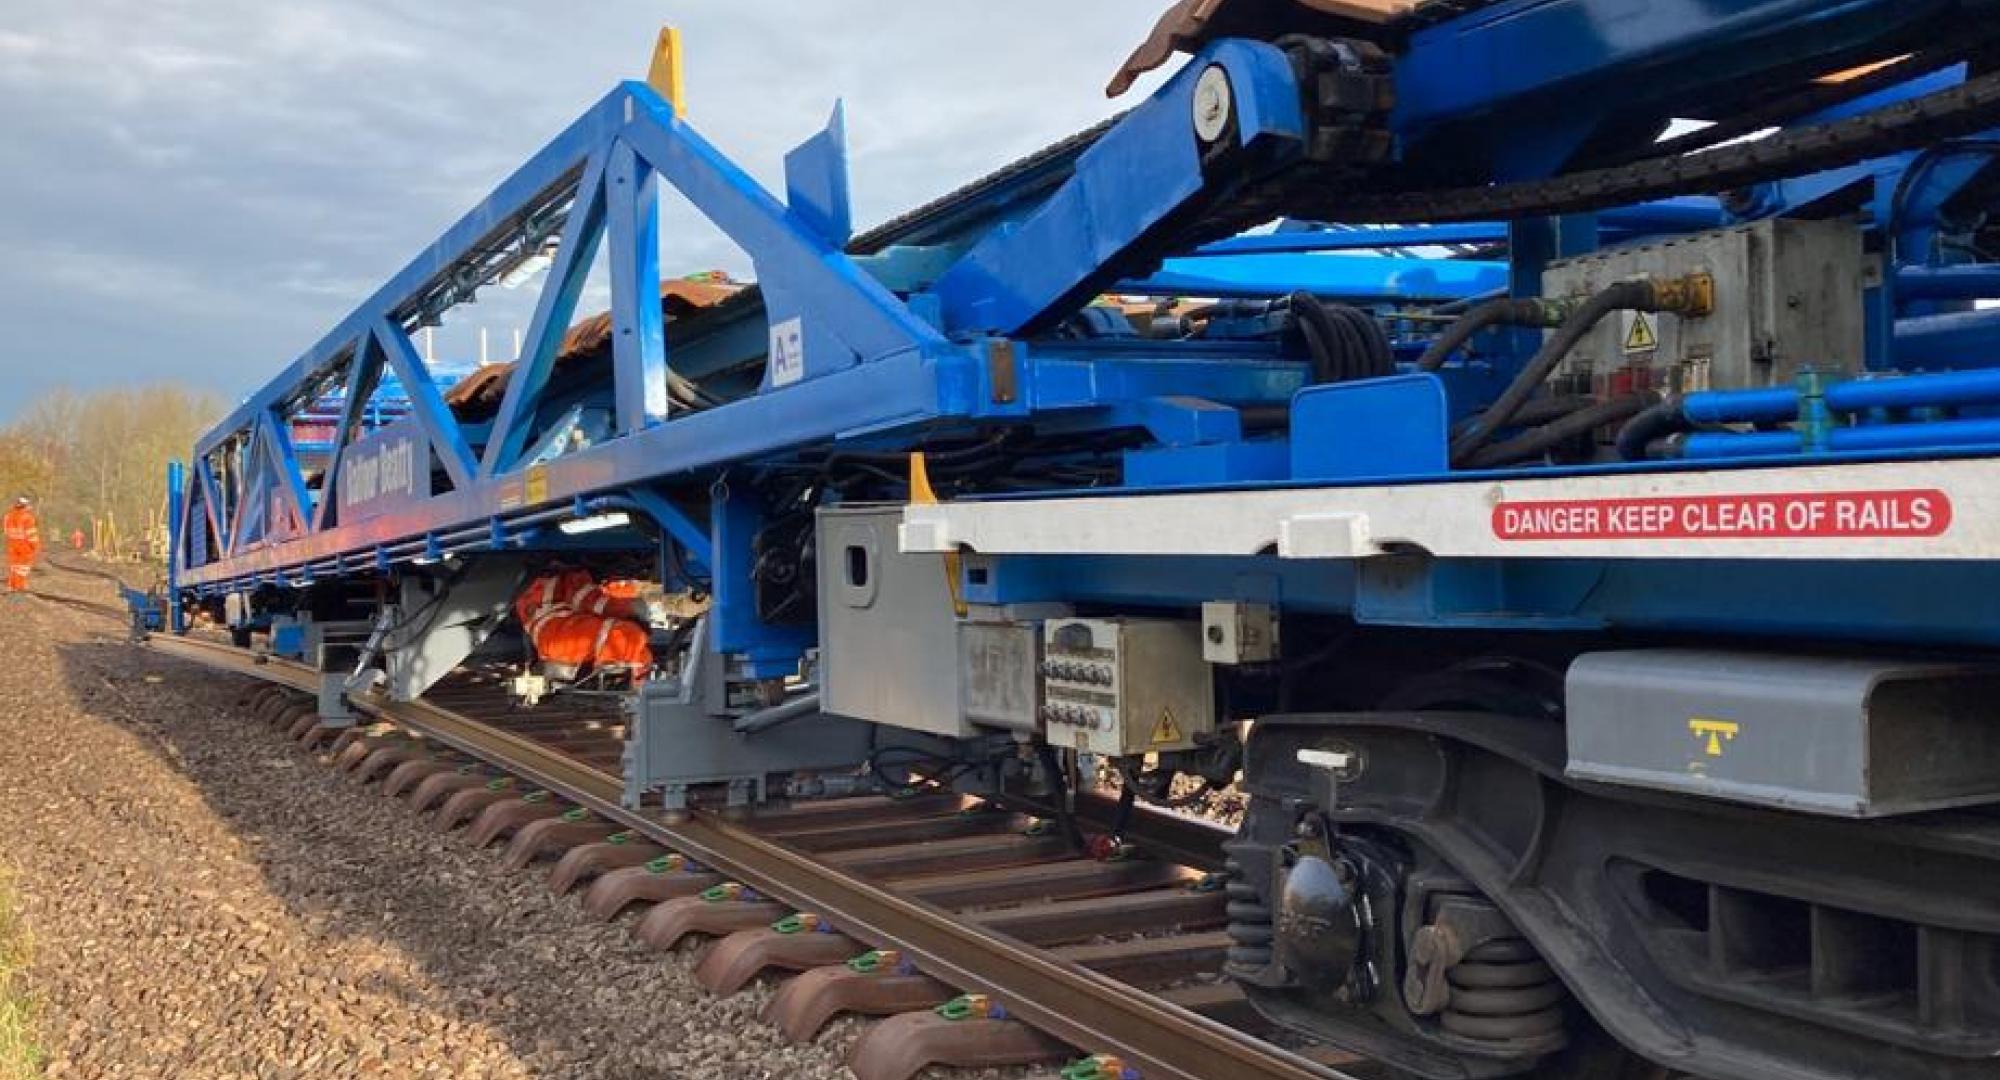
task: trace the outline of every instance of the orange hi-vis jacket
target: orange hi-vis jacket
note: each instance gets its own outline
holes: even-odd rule
[[[31,508],[17,506],[9,511],[0,522],[0,530],[4,530],[9,587],[17,591],[26,588],[27,573],[41,551],[41,541],[37,519]]]
[[[551,571],[529,582],[515,600],[515,611],[547,671],[559,677],[573,678],[587,669],[641,675],[652,667],[649,630],[636,619],[638,608],[633,598],[615,596],[584,570]]]
[[[631,582],[600,583],[586,570],[570,568],[551,571],[535,579],[517,601],[517,609],[525,602],[537,610],[560,605],[578,613],[644,622],[637,587]]]

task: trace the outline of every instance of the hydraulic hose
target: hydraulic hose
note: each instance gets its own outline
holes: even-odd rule
[[[1667,281],[1637,280],[1617,283],[1590,297],[1567,316],[1558,330],[1529,361],[1491,407],[1474,420],[1451,446],[1451,462],[1456,466],[1472,459],[1498,431],[1510,426],[1518,412],[1576,346],[1606,317],[1617,311],[1672,312],[1687,315],[1705,314],[1712,306],[1712,282],[1702,275]]]
[[[1526,402],[1516,415],[1515,422],[1523,426],[1538,426],[1597,404],[1599,399],[1589,395],[1576,394],[1539,397]],[[1453,439],[1468,429],[1476,417],[1468,417],[1454,424],[1451,432]]]
[[[1616,439],[1616,450],[1621,459],[1627,461],[1648,460],[1651,445],[1656,441],[1685,430],[1690,425],[1683,409],[1683,399],[1677,394],[1661,400],[1640,412],[1621,428]]]
[[[1312,359],[1315,384],[1337,383],[1393,374],[1393,352],[1387,336],[1376,320],[1365,312],[1341,304],[1328,304],[1307,291],[1292,293],[1286,302]]]
[[[1473,454],[1465,463],[1472,468],[1495,468],[1531,460],[1568,441],[1603,427],[1633,418],[1658,399],[1650,392],[1617,398],[1572,411],[1556,419],[1504,442],[1486,447]]]
[[[1474,308],[1450,324],[1427,349],[1417,362],[1419,371],[1434,372],[1441,369],[1451,355],[1479,333],[1496,326],[1507,325],[1550,328],[1560,325],[1567,306],[1559,302],[1532,298],[1526,299],[1504,298],[1487,302]]]

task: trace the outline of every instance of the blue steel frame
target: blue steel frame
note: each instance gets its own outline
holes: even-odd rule
[[[1710,89],[1792,64],[1820,62],[1823,75],[1846,53],[1892,39],[1900,33],[1994,17],[1992,0],[1693,0],[1673,4],[1652,0],[1506,0],[1417,32],[1397,65],[1396,129],[1415,153],[1456,154],[1476,158],[1496,180],[1526,179],[1553,173],[1605,123],[1666,102],[1692,104]]]
[[[1003,204],[969,234],[946,220],[925,225],[924,246],[850,255],[841,116],[787,158],[789,206],[764,191],[641,84],[625,84],[601,101],[198,446],[176,520],[175,583],[203,594],[532,543],[556,521],[616,506],[643,510],[716,582],[724,648],[766,649],[774,664],[799,643],[755,632],[741,562],[759,510],[745,498],[692,507],[668,499],[658,483],[716,479],[734,465],[777,461],[829,442],[896,448],[943,429],[1012,421],[1146,429],[1156,445],[1128,460],[1133,484],[1209,485],[1292,480],[1284,442],[1247,438],[1235,406],[1285,404],[1304,382],[1300,367],[1255,348],[1176,348],[1156,342],[1065,343],[1020,337],[1100,275],[1111,253],[1211,191],[1186,121],[1194,76],[1213,63],[1229,71],[1239,107],[1238,138],[1278,163],[1300,152],[1305,132],[1292,70],[1274,47],[1226,40],[1211,47],[1073,162],[1071,177],[1042,199]],[[1841,50],[1988,0],[1703,0],[1691,10],[1619,0],[1510,0],[1419,34],[1399,66],[1398,135],[1414,157],[1474,121],[1511,136],[1488,170],[1499,178],[1547,173],[1617,110],[1647,99],[1697,100],[1704,84]],[[1298,287],[1361,302],[1467,298],[1506,284],[1531,292],[1544,261],[1641,236],[1711,227],[1731,220],[1710,200],[1673,200],[1561,220],[1382,230],[1291,232],[1227,241],[1174,260],[1148,280],[1103,283],[1144,295],[1266,296]],[[1918,155],[1769,187],[1749,214],[1790,213],[1853,183],[1874,183],[1877,224],[1896,223],[1898,245],[1925,257],[1893,267],[1877,318],[1877,365],[1959,364],[2000,344],[2000,318],[1967,310],[2000,279],[1991,267],[1934,258],[1941,206],[1978,171],[1962,160],[1917,161]],[[559,227],[561,244],[497,418],[483,429],[458,424],[411,344],[408,332],[498,273],[493,251],[536,249]],[[740,245],[755,262],[764,310],[703,340],[669,342],[658,307],[658,190],[662,179]],[[451,490],[367,521],[342,522],[335,511],[345,449],[363,432],[365,404],[387,369],[402,387]],[[608,242],[613,286],[612,438],[543,460],[538,452],[559,402],[547,393],[556,352],[597,247]],[[670,414],[668,371],[701,377],[795,324],[796,338],[748,397],[706,412]],[[322,483],[311,488],[288,436],[287,416],[335,388],[346,404]],[[1508,264],[1417,258],[1339,259],[1328,252],[1505,242]],[[1454,411],[1492,391],[1494,378],[1447,369]],[[1383,460],[1429,458],[1426,448],[1383,445]],[[1512,353],[1532,351],[1535,335],[1515,334]],[[1551,94],[1589,108],[1550,110]]]
[[[1187,422],[1190,395],[1225,405],[1282,404],[1302,383],[1300,364],[1154,349],[1083,357],[988,336],[1037,314],[1101,270],[1102,254],[1077,238],[1077,221],[1115,203],[1126,218],[1095,236],[1142,232],[1202,190],[1201,164],[1187,119],[1196,69],[1168,83],[1077,164],[1075,175],[1021,228],[996,232],[901,298],[841,249],[849,229],[840,118],[787,159],[792,206],[779,202],[705,140],[647,85],[627,82],[593,107],[336,328],[196,445],[174,558],[179,585],[206,594],[435,557],[455,549],[521,547],[541,527],[611,499],[639,506],[718,574],[731,556],[722,536],[739,515],[672,505],[650,485],[850,439],[882,447],[953,422],[1012,421],[1066,412],[1080,425],[1152,427],[1168,439],[1241,438],[1241,425]],[[770,364],[758,392],[715,409],[669,416],[667,384],[671,354],[658,303],[658,188],[664,180],[748,254],[755,267],[767,329],[797,327],[798,367]],[[457,421],[411,342],[409,332],[505,269],[493,251],[538,249],[560,222],[560,242],[498,414],[483,430]],[[528,465],[553,400],[547,392],[556,354],[599,245],[608,241],[613,296],[614,438]],[[387,371],[393,374],[450,490],[362,521],[342,522],[337,509],[348,447],[365,431],[365,408]],[[1304,133],[1298,88],[1281,51],[1261,43],[1220,42],[1203,61],[1229,70],[1240,109],[1237,138],[1279,159],[1300,149]],[[319,482],[311,483],[287,434],[289,414],[334,393],[345,406]],[[1140,180],[1123,167],[1134,155],[1172,165]],[[983,280],[1006,303],[994,308],[972,283]]]

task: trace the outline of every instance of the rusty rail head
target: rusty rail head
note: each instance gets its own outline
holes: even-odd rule
[[[697,814],[688,823],[670,827],[674,846],[693,857],[729,868],[762,890],[813,910],[849,935],[902,949],[926,973],[968,990],[983,993],[1004,1004],[1010,1014],[1073,1045],[1120,1056],[1151,1080],[1202,1080],[1219,1077],[1247,1080],[1347,1080],[1341,1073],[1125,985],[925,904],[868,884],[711,815]]]
[[[932,906],[860,880],[829,864],[700,810],[680,821],[622,806],[620,778],[531,741],[425,702],[401,703],[370,694],[356,705],[512,773],[526,784],[548,788],[582,806],[795,908],[817,913],[844,933],[879,947],[899,949],[930,976],[1003,1003],[1011,1015],[1071,1045],[1118,1055],[1151,1080],[1354,1080],[1347,1075],[1232,1028]],[[227,645],[156,635],[149,644],[163,652],[308,691],[317,691],[320,675],[301,664],[246,654]]]

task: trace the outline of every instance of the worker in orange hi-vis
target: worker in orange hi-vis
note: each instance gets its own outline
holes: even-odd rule
[[[515,610],[542,664],[544,675],[569,682],[587,671],[643,678],[652,665],[649,631],[643,618],[643,605],[609,596],[587,570],[557,567],[536,576],[516,597]]]
[[[28,497],[22,495],[0,522],[0,529],[4,529],[9,592],[24,592],[27,588],[30,571],[41,550],[41,541],[38,522]]]
[[[536,578],[522,595],[522,600],[533,604],[537,610],[560,604],[578,613],[630,620],[642,624],[650,622],[650,612],[633,582],[599,583],[589,571],[580,568],[554,566]]]
[[[80,529],[74,529],[70,537],[71,545],[74,551],[81,553],[85,550],[86,538],[82,530]]]

